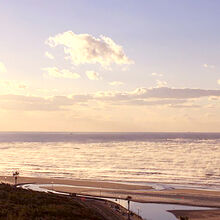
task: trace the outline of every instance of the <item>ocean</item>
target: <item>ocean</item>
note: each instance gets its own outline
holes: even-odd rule
[[[12,175],[13,171],[18,170],[21,176],[44,177],[96,180],[145,184],[152,182],[172,184],[190,185],[196,187],[220,189],[220,133],[60,133],[56,132],[52,133],[44,132],[0,132],[0,175]]]

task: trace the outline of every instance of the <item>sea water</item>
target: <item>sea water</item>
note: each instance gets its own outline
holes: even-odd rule
[[[0,175],[11,175],[13,171],[18,170],[22,176],[45,177],[52,177],[78,179],[87,179],[109,181],[117,181],[144,184],[151,182],[190,185],[206,188],[220,189],[220,133],[73,133],[13,132],[2,132],[0,135]]]

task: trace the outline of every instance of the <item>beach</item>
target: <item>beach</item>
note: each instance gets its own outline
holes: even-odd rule
[[[98,197],[105,197],[121,199],[126,199],[127,196],[131,196],[132,201],[147,203],[161,203],[174,204],[196,206],[207,207],[211,207],[219,210],[204,210],[194,211],[185,210],[177,211],[170,211],[177,216],[181,215],[185,215],[190,216],[190,219],[197,220],[202,219],[206,219],[215,220],[219,219],[220,213],[220,191],[203,190],[187,189],[176,189],[156,190],[149,186],[144,186],[132,184],[132,185],[127,184],[110,182],[102,181],[80,180],[62,179],[48,178],[20,177],[18,177],[18,184],[25,184],[29,183],[38,184],[45,184],[41,188],[62,192],[74,193],[82,195],[88,195]],[[5,182],[13,184],[14,180],[12,176],[1,176],[0,179],[1,182]]]
[[[18,184],[27,189],[51,192],[73,193],[82,196],[90,196],[107,199],[114,199],[110,201],[123,202],[125,209],[127,205],[126,197],[131,196],[131,207],[137,214],[138,208],[151,210],[151,205],[155,212],[161,211],[162,217],[150,219],[163,219],[164,215],[169,215],[165,220],[175,219],[174,215],[189,215],[193,219],[205,217],[206,219],[219,215],[219,210],[201,210],[209,207],[220,209],[219,161],[220,149],[220,134],[212,133],[67,133],[25,132],[19,133],[0,133],[0,149],[1,159],[0,163],[1,171],[0,182],[14,184],[12,174],[17,170],[20,174],[18,178]],[[149,215],[147,210],[144,217]],[[191,205],[193,210],[188,210]],[[199,211],[194,209],[201,207]],[[170,210],[173,214],[166,212]]]
[[[191,134],[181,133],[179,134],[149,133],[75,133],[71,134],[67,133],[0,133],[0,153],[1,157],[0,166],[1,170],[0,175],[9,175],[16,170],[20,171],[21,176],[49,178],[75,179],[80,180],[84,179],[105,181],[110,182],[125,182],[142,184],[148,182],[183,184],[189,184],[196,187],[203,186],[208,186],[220,189],[219,176],[220,135],[210,134]]]
[[[177,217],[180,216],[187,216],[190,218],[188,219],[199,220],[219,220],[220,218],[220,210],[210,210],[212,211],[208,210],[201,211],[189,210],[191,211],[187,210],[176,210],[174,211],[169,211],[172,213]]]
[[[140,220],[178,220],[220,220],[220,68],[219,59],[220,32],[219,28],[220,12],[220,0],[170,1],[159,0],[153,1],[116,0],[106,1],[95,0],[71,1],[21,0],[19,1],[2,1],[0,12],[1,35],[0,66],[0,192],[0,218],[26,220],[73,220]],[[79,216],[71,207],[75,201],[82,209]],[[38,196],[49,200],[44,204],[37,200]],[[30,202],[33,194],[36,201]],[[88,215],[82,218],[85,209]],[[52,212],[45,218],[47,211]]]

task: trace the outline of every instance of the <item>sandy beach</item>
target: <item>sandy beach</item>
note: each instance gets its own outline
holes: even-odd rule
[[[178,218],[180,216],[186,216],[190,218],[188,219],[197,220],[219,220],[220,218],[220,210],[205,210],[201,211],[193,210],[175,210],[173,211],[169,211],[172,213]]]
[[[128,195],[132,197],[132,200],[137,202],[160,203],[165,203],[197,206],[212,207],[218,209],[220,208],[220,191],[214,191],[183,189],[162,190],[158,191],[153,189],[149,186],[133,185],[119,183],[107,182],[84,180],[57,179],[27,177],[18,177],[18,184],[26,183],[49,184],[46,188],[56,190],[56,191],[74,193],[85,195],[90,195],[99,197],[103,197],[118,198],[125,199]],[[177,216],[182,215],[186,215],[191,217],[189,218],[197,220],[202,219],[218,220],[220,215],[220,210],[191,211],[187,210],[182,210],[180,211],[170,211]],[[13,184],[14,180],[13,177],[7,177],[1,176],[0,179],[1,182],[5,182]],[[61,184],[61,186],[55,185],[57,184]]]
[[[148,190],[153,188],[149,186],[132,185],[124,184],[109,182],[94,181],[88,180],[76,180],[66,179],[46,178],[24,177],[19,177],[18,180],[18,184],[29,183],[48,184],[58,184],[71,185],[81,187],[96,187],[105,189],[122,190]],[[15,183],[14,182],[14,178],[11,176],[0,176],[0,180],[1,182],[5,182],[11,184]]]

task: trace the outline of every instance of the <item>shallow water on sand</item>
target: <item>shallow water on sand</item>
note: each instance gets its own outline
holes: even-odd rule
[[[143,219],[152,220],[176,220],[177,218],[171,213],[166,210],[208,210],[213,208],[202,207],[186,206],[182,205],[168,204],[161,204],[147,203],[143,203],[131,202],[131,211],[132,211],[140,215]]]
[[[143,203],[130,201],[130,210],[135,213],[142,217],[143,219],[150,220],[174,220],[178,219],[171,213],[167,211],[169,210],[209,210],[214,208],[205,207],[191,206],[182,205],[170,204],[150,203]],[[53,190],[46,189],[47,187],[60,186],[67,186],[69,185],[55,184],[27,184],[19,186],[25,189],[29,189],[42,192],[52,192],[52,193],[68,195],[68,193],[65,193],[57,192]],[[127,200],[122,199],[118,199],[108,198],[102,197],[102,199],[108,200],[119,204],[127,209],[128,209],[128,204]],[[86,198],[96,198],[100,199],[99,197],[87,196],[83,196]],[[75,187],[73,186],[68,186],[71,187]]]
[[[19,170],[22,176],[32,176],[69,178],[78,179],[90,179],[114,181],[122,181],[139,183],[154,182],[184,184],[202,185],[203,187],[220,188],[220,134],[184,133],[0,133],[0,175],[11,175],[12,171]]]
[[[130,210],[143,218],[143,220],[176,220],[177,218],[171,213],[167,211],[171,210],[207,210],[216,209],[214,208],[204,207],[194,206],[178,205],[174,204],[170,204],[150,203],[144,203],[130,201]],[[104,198],[106,199],[119,204],[128,209],[128,205],[127,200]]]

